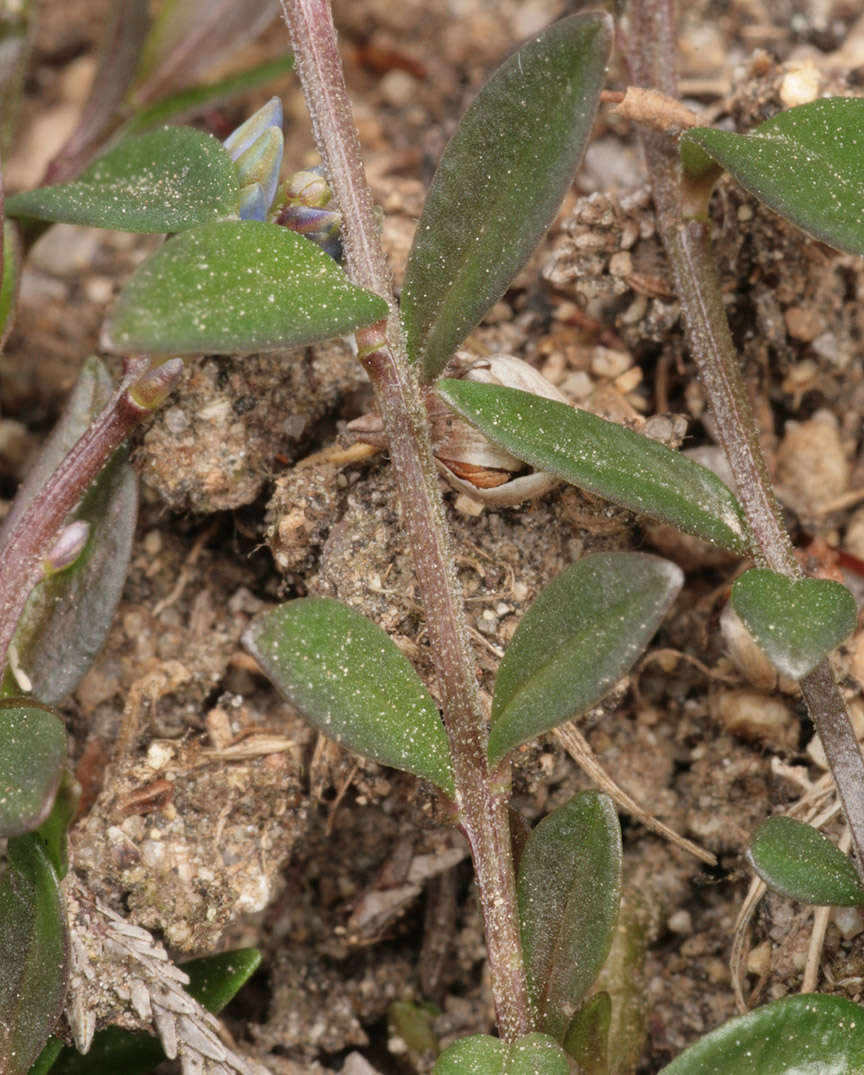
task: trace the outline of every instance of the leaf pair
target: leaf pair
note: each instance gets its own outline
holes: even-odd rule
[[[559,575],[538,598],[516,631],[499,670],[493,702],[489,760],[493,769],[518,745],[537,736],[596,704],[637,659],[680,589],[682,574],[675,565],[640,553],[606,553],[584,558]],[[255,618],[243,641],[272,681],[314,726],[355,751],[380,762],[431,780],[452,798],[454,789],[448,741],[435,704],[406,658],[382,630],[355,611],[331,599],[305,597]]]
[[[7,200],[8,214],[144,233],[180,232],[135,272],[110,313],[105,334],[105,344],[120,352],[145,351],[160,354],[237,353],[290,347],[336,336],[380,319],[388,313],[384,300],[352,284],[338,265],[311,242],[284,228],[251,220],[230,220],[238,203],[238,177],[228,152],[214,137],[180,126],[126,139],[98,161],[74,183],[22,193]]]
[[[107,340],[115,349],[171,353],[233,353],[290,346],[342,333],[387,315],[382,300],[351,286],[331,260],[312,256],[305,241],[271,228],[268,235],[214,222],[234,212],[238,184],[227,153],[214,139],[189,129],[173,129],[124,140],[72,184],[30,192],[10,199],[9,212],[127,230],[169,232],[209,225],[197,238],[178,236],[136,273],[109,319]],[[502,294],[552,221],[583,154],[591,130],[612,42],[611,18],[591,12],[565,18],[528,43],[502,65],[473,102],[445,152],[428,196],[409,260],[403,295],[403,313],[410,355],[430,381],[475,324]]]

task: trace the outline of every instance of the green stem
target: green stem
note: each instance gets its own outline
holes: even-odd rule
[[[787,577],[800,578],[802,573],[782,520],[759,441],[759,435],[726,317],[718,276],[710,250],[708,214],[685,211],[677,142],[669,136],[644,130],[642,140],[653,191],[660,233],[669,259],[693,357],[707,395],[753,536],[753,554],[755,562]],[[827,659],[798,683],[825,750],[857,854],[857,867],[864,880],[864,764],[844,700]],[[635,83],[676,97],[674,16],[672,0],[630,0],[630,63]]]
[[[402,517],[427,618],[427,628],[438,671],[444,723],[450,743],[460,822],[469,840],[483,912],[490,974],[500,1035],[510,1041],[532,1029],[532,1016],[522,956],[508,816],[509,774],[489,774],[487,762],[487,720],[476,677],[464,613],[419,383],[405,350],[399,313],[393,298],[390,271],[381,243],[371,192],[367,184],[327,0],[281,0],[318,147],[344,222],[343,237],[347,268],[354,282],[386,298],[392,311],[387,321],[357,334],[361,359],[372,383],[385,428],[402,510]]]

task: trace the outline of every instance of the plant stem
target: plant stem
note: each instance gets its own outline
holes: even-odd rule
[[[759,435],[726,317],[716,266],[711,255],[708,217],[684,212],[680,163],[675,139],[651,130],[640,132],[652,186],[659,229],[669,259],[693,358],[699,371],[752,533],[754,561],[761,566],[793,579],[803,575],[782,519],[759,441]],[[844,701],[827,659],[798,683],[811,717],[825,749],[857,853],[857,869],[864,880],[864,763]],[[630,64],[635,83],[646,88],[655,88],[670,96],[676,96],[674,14],[672,0],[630,0]]]
[[[508,818],[509,773],[489,774],[487,762],[487,720],[479,689],[433,455],[420,385],[406,352],[388,264],[380,240],[371,192],[366,181],[331,16],[328,0],[281,0],[319,151],[344,222],[344,244],[347,268],[354,282],[384,297],[392,309],[388,321],[357,333],[360,357],[374,387],[388,442],[401,504],[404,525],[427,618],[427,628],[438,671],[444,723],[449,738],[460,822],[469,840],[484,917],[489,969],[500,1035],[510,1041],[532,1029],[532,1016],[522,956]]]
[[[58,531],[98,474],[130,432],[151,410],[136,403],[129,395],[129,391],[149,365],[149,358],[130,361],[117,391],[89,428],[79,439],[17,518],[13,520],[2,549],[2,569],[0,573],[0,669],[4,665],[10,644],[31,592],[43,576],[43,562],[49,553]]]

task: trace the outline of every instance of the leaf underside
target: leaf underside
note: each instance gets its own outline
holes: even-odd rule
[[[612,22],[606,14],[594,12],[564,18],[523,46],[496,71],[472,103],[445,150],[427,196],[408,261],[401,302],[409,352],[427,382],[433,380],[465,337],[499,298],[551,224],[581,159],[592,127],[612,42]]]

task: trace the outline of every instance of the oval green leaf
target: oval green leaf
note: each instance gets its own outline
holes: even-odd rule
[[[864,891],[852,862],[826,835],[809,825],[791,818],[778,816],[763,821],[753,833],[747,855],[753,869],[769,887],[793,899],[809,904],[827,906],[864,906]]]
[[[34,830],[48,817],[59,784],[66,753],[66,731],[63,723],[53,709],[29,699],[0,699],[0,837],[15,836]]]
[[[864,1069],[864,1009],[841,996],[805,995],[787,997],[728,1022],[702,1039],[661,1070],[660,1075],[741,1075],[745,1072],[764,1075],[859,1075]]]
[[[490,1036],[478,1035],[458,1040],[439,1057],[433,1070],[433,1075],[569,1075],[569,1065],[565,1053],[552,1038],[540,1033],[531,1033],[512,1043],[506,1043]]]
[[[9,841],[6,870],[0,882],[0,965],[4,969],[0,979],[0,1067],[5,1075],[26,1075],[44,1047],[61,1013],[65,997],[67,977],[67,943],[57,878],[38,839],[31,834]]]
[[[289,602],[255,618],[242,641],[283,696],[295,706],[312,725],[350,749],[373,760],[428,779],[453,797],[453,780],[448,741],[436,705],[407,659],[379,626],[340,602],[324,598],[304,598]]]
[[[251,221],[219,221],[172,238],[138,269],[126,285],[109,316],[106,331],[108,345],[117,352],[142,351],[163,354],[227,353],[235,354],[297,346],[343,334],[386,317],[387,305],[381,298],[352,284],[337,263],[309,240],[277,225]]]
[[[542,591],[519,624],[498,670],[493,698],[489,747],[490,764],[494,767],[515,747],[549,730],[598,703],[640,656],[680,590],[684,577],[676,564],[644,553],[612,552],[587,556],[561,573]]]
[[[628,509],[655,518],[740,555],[748,555],[750,545],[744,513],[736,497],[711,471],[664,445],[590,413],[519,390],[463,380],[441,380],[434,389],[445,402],[495,442],[529,464]]]
[[[864,254],[864,157],[861,140],[864,127],[864,100],[857,98],[824,98],[780,113],[746,135],[705,128],[692,128],[682,137],[682,148],[695,145],[727,171],[754,196],[808,234],[836,248],[855,254]],[[697,173],[704,168],[704,157],[683,155],[685,166]]]
[[[461,342],[502,294],[551,224],[581,160],[592,127],[613,37],[610,16],[594,12],[564,18],[523,46],[498,69],[473,101],[445,150],[427,196],[408,261],[401,303],[409,350],[427,382],[435,378]]]
[[[857,621],[857,607],[852,594],[841,584],[823,579],[791,579],[765,569],[752,569],[737,579],[732,588],[731,601],[734,609],[758,645],[779,671],[793,680],[802,678],[854,631]]]
[[[622,853],[620,828],[613,804],[607,795],[589,790],[578,795],[542,820],[532,832],[521,857],[517,886],[518,905],[528,987],[538,1013],[539,1027],[561,1042],[583,998],[594,981],[610,949],[621,899]]]
[[[187,127],[174,127],[126,138],[82,174],[75,182],[21,193],[8,199],[6,205],[8,215],[140,233],[177,232],[233,214],[239,193],[236,175],[229,155],[215,137]]]

